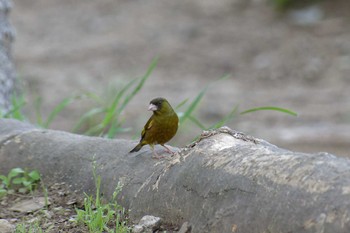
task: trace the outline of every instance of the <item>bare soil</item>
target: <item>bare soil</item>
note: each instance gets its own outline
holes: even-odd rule
[[[37,222],[44,233],[84,233],[89,232],[88,228],[83,224],[78,224],[76,221],[76,209],[84,209],[84,196],[75,192],[73,192],[69,186],[64,183],[55,183],[55,184],[44,186],[48,189],[45,194],[41,186],[32,193],[25,194],[21,194],[17,192],[9,194],[2,198],[0,198],[0,219],[5,219],[11,223],[14,226],[21,224],[25,224],[28,231],[30,226],[34,227]],[[11,207],[25,200],[33,200],[35,203],[35,198],[41,197],[45,197],[46,194],[50,204],[34,211],[26,212],[22,212],[11,210]],[[170,233],[178,231],[180,226],[173,226],[162,224],[155,233],[161,233],[166,232]],[[127,220],[126,220],[129,224],[130,229],[133,227],[132,222]],[[110,230],[116,224],[111,221]]]
[[[0,218],[8,220],[13,225],[25,224],[28,230],[30,225],[34,226],[36,222],[40,224],[39,225],[44,232],[65,232],[70,233],[89,232],[85,225],[78,225],[75,221],[71,221],[75,218],[76,214],[75,208],[82,208],[82,197],[73,192],[71,192],[65,184],[55,184],[48,187],[47,194],[50,205],[35,211],[27,213],[11,210],[11,207],[24,200],[32,200],[37,197],[44,197],[45,195],[41,188],[30,194],[23,194],[15,193],[7,195],[0,200]]]

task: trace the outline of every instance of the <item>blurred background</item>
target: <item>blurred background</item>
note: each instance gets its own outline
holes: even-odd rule
[[[23,83],[24,94],[28,103],[25,109],[27,115],[35,118],[35,102],[41,97],[41,110],[44,116],[53,110],[64,98],[89,91],[108,98],[109,89],[120,88],[134,78],[143,76],[154,58],[159,57],[157,66],[144,86],[123,111],[124,126],[132,130],[119,134],[116,138],[138,138],[141,130],[150,115],[147,109],[150,99],[160,96],[166,97],[174,107],[186,99],[193,100],[204,87],[210,85],[194,115],[206,125],[211,125],[224,117],[237,105],[240,111],[258,106],[276,106],[290,109],[298,113],[298,117],[271,111],[257,112],[237,117],[226,125],[232,128],[268,141],[281,147],[297,151],[312,152],[324,151],[347,157],[350,147],[350,95],[348,89],[350,82],[350,4],[349,0],[323,1],[311,1],[282,9],[291,1],[245,0],[201,0],[183,1],[161,0],[59,0],[15,0],[10,19],[16,30],[16,40],[14,44],[13,53],[17,73]],[[75,101],[59,114],[49,128],[71,131],[77,121],[94,103],[89,98]],[[183,147],[202,131],[193,124],[187,123],[169,144]],[[225,74],[231,75],[227,80],[216,81]]]

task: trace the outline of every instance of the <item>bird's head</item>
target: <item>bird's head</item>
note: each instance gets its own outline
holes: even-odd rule
[[[164,98],[158,97],[160,98],[156,98],[151,101],[148,109],[149,111],[153,111],[155,114],[159,114],[166,113],[173,110],[168,101]]]

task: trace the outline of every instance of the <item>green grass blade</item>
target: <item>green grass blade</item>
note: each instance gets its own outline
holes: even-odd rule
[[[191,121],[200,128],[200,129],[205,130],[206,128],[198,119],[190,115],[189,118],[190,122]]]
[[[11,118],[23,121],[25,118],[21,111],[24,106],[26,105],[26,101],[24,99],[23,95],[19,95],[14,94],[11,98],[12,108],[10,111],[3,115],[3,118]]]
[[[189,98],[186,98],[186,99],[179,103],[175,108],[175,109],[179,109],[180,108],[188,102]]]
[[[42,99],[41,97],[37,97],[34,104],[36,118],[36,122],[39,126],[43,125],[42,112],[41,114],[42,103]]]
[[[119,130],[114,128],[121,125],[118,119],[121,113],[122,109],[121,108],[123,107],[117,107],[121,105],[120,104],[122,98],[125,94],[137,80],[138,79],[134,79],[126,84],[121,90],[117,92],[117,94],[113,100],[112,104],[106,108],[104,119],[102,121],[103,128],[106,129],[109,125],[108,136],[110,138],[116,134],[114,133],[118,131]]]
[[[237,117],[238,113],[237,114],[238,110],[238,106],[236,106],[231,110],[232,111],[228,114],[222,119],[213,125],[206,129],[215,129],[223,126],[228,122],[232,120],[236,117]]]
[[[81,117],[73,128],[73,132],[75,132],[75,133],[80,129],[84,122],[93,117],[96,115],[100,114],[106,111],[105,110],[104,108],[94,108],[92,109],[87,112]]]
[[[95,101],[97,104],[102,105],[106,102],[101,98],[101,97],[94,93],[90,92],[86,91],[88,92],[84,92],[82,95],[82,97],[86,97],[87,99]]]
[[[101,123],[101,125],[89,131],[89,133],[95,132],[99,129],[101,130],[100,133],[104,133],[102,131],[108,129],[106,136],[109,138],[113,138],[118,132],[122,132],[124,129],[121,128],[121,123],[119,119],[122,112],[127,105],[136,94],[141,90],[144,85],[145,81],[149,78],[152,72],[155,68],[159,59],[155,58],[152,62],[144,76],[139,79],[135,79],[131,81],[121,89],[115,97],[111,105],[106,108],[105,115]],[[133,88],[129,94],[126,94],[136,81],[137,85]]]
[[[106,136],[109,138],[113,138],[117,132],[121,132],[121,124],[119,120],[120,115],[124,109],[131,100],[142,88],[145,82],[150,76],[152,72],[155,68],[157,64],[158,59],[154,59],[143,77],[139,79],[135,79],[131,81],[121,89],[115,97],[111,105],[106,109],[106,113],[104,118],[102,121],[102,129],[108,129]],[[125,94],[132,86],[137,80],[138,82],[136,86],[130,93],[125,96]]]
[[[297,113],[294,112],[290,110],[283,108],[271,106],[265,106],[263,107],[259,107],[246,110],[240,113],[242,115],[253,112],[264,110],[268,110],[277,111],[288,114],[293,116],[297,116]]]
[[[229,74],[224,74],[224,75],[208,84],[206,88],[208,89],[220,82],[224,81],[231,77],[231,75]]]
[[[179,121],[180,121],[180,125],[184,123],[190,117],[192,113],[197,107],[204,95],[207,89],[207,87],[201,91],[191,103],[189,106],[180,118]]]
[[[92,136],[93,135],[99,135],[103,132],[104,128],[104,126],[101,122],[100,124],[98,124],[92,127],[85,132],[84,135]]]
[[[115,97],[111,105],[108,109],[106,118],[104,121],[106,122],[103,124],[108,125],[110,122],[112,117],[113,118],[116,114],[118,115],[122,110],[119,108],[118,110],[118,106],[121,101],[121,100],[124,95],[131,87],[137,80],[138,79],[133,79],[124,86],[121,90],[116,93],[118,93]]]
[[[156,67],[158,62],[158,58],[154,58],[152,62],[145,74],[140,80],[138,84],[129,95],[127,95],[123,102],[121,106],[120,111],[121,112],[135,95],[140,91],[144,84],[147,79],[149,78],[153,71]]]
[[[215,81],[218,82],[224,81],[230,78],[232,76],[229,74],[225,74],[222,76],[217,80]]]
[[[5,114],[4,114],[3,118],[12,118],[20,120],[24,120],[24,116],[23,115],[20,111],[26,103],[24,102],[19,102],[21,103],[16,103],[16,107],[15,105],[10,111]]]
[[[197,120],[191,116],[191,115],[195,109],[196,109],[209,87],[213,85],[217,82],[228,79],[231,76],[227,74],[225,74],[217,80],[216,81],[209,84],[201,91],[191,103],[184,113],[178,114],[180,115],[179,117],[180,125],[184,123],[186,120],[191,118],[192,119],[191,121],[201,128],[204,126]],[[187,99],[183,101],[176,107],[176,109],[184,105],[188,100]]]
[[[108,130],[105,136],[106,137],[111,139],[114,138],[117,133],[120,132],[119,129],[120,127],[121,129],[121,124],[117,124],[117,121],[116,120],[112,122],[111,125]]]
[[[54,109],[49,115],[46,121],[42,126],[45,128],[48,128],[52,122],[56,117],[65,107],[71,103],[80,96],[75,96],[67,98],[66,98],[57,105]]]

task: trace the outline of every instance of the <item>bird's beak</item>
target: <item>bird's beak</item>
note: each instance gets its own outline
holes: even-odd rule
[[[148,110],[151,111],[157,111],[158,109],[158,107],[156,105],[152,104],[150,104]]]

